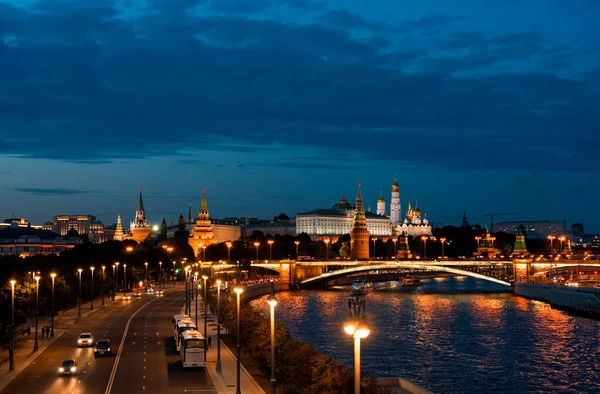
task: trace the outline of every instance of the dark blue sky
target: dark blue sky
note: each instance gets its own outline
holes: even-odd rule
[[[416,200],[433,222],[457,223],[463,210],[483,224],[485,212],[526,212],[501,219],[560,219],[584,222],[589,230],[598,230],[600,98],[600,2],[596,0],[405,0],[401,1],[237,0],[194,1],[190,0],[0,0],[0,216],[25,216],[38,223],[60,213],[96,214],[109,225],[120,212],[126,223],[133,219],[138,188],[144,187],[146,210],[151,221],[174,220],[192,201],[197,212],[202,188],[206,188],[212,216],[271,216],[329,206],[343,195],[354,199],[357,180],[362,182],[365,200],[374,208],[381,189],[388,203],[392,178],[397,174],[404,209],[407,199]]]

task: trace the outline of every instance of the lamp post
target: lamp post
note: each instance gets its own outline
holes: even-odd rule
[[[444,257],[444,247],[446,239],[447,238],[441,237],[443,238],[440,238],[442,249],[442,260]]]
[[[184,280],[186,288],[185,289],[185,314],[189,316],[190,311],[189,310],[189,292],[190,292],[189,288],[189,284],[188,273],[189,267],[186,266],[184,269]]]
[[[163,284],[162,267],[162,261],[159,261],[159,279],[161,287],[162,288],[163,288]]]
[[[425,259],[427,258],[426,253],[426,246],[427,238],[426,236],[422,236],[422,238],[420,239],[422,239],[424,244],[423,251],[423,258]]]
[[[203,294],[204,302],[204,337],[207,338],[207,282],[208,276],[204,275],[203,274],[202,278],[204,281],[204,296]],[[207,342],[205,340],[205,350],[204,354],[205,362],[206,363],[207,346]]]
[[[232,243],[230,242],[226,242],[226,244],[228,251],[228,265],[230,262],[230,253],[232,245]]]
[[[272,260],[272,246],[274,242],[273,240],[268,240],[267,242],[269,245],[269,260]]]
[[[36,284],[36,298],[35,319],[35,336],[34,347],[33,351],[35,352],[39,349],[38,336],[38,325],[39,303],[39,284],[40,276],[35,276]]]
[[[329,258],[329,248],[330,238],[326,238],[325,237],[324,242],[326,246],[326,260],[330,259]]]
[[[126,268],[127,264],[123,264],[124,270],[124,283],[123,292],[124,296],[125,296],[127,289],[126,272]]]
[[[145,276],[146,288],[148,284],[148,262],[146,262],[144,263],[145,267]]]
[[[258,262],[258,251],[260,243],[258,242],[254,242],[254,246],[256,247],[256,259]]]
[[[296,260],[298,259],[299,253],[299,246],[300,242],[297,240],[294,242],[296,246]]]
[[[102,296],[102,306],[106,305],[105,304],[105,298],[104,294],[105,288],[104,282],[105,284],[105,265],[103,265],[101,266],[102,270],[102,292],[101,290]]]
[[[375,237],[372,238],[373,244],[374,246],[373,247],[374,259],[376,259],[376,244],[377,238]]]
[[[82,274],[82,270],[80,267],[78,270],[79,281],[79,285],[78,308],[78,317],[81,317],[81,284]]]
[[[90,267],[91,271],[91,299],[90,310],[92,310],[94,309],[93,305],[94,291],[94,271],[95,267],[93,266]]]
[[[241,354],[241,347],[240,316],[240,295],[244,290],[240,287],[235,287],[234,290],[236,294],[237,302],[237,327],[236,331],[237,337],[236,346],[237,350],[236,371],[236,381],[237,383],[236,394],[241,394],[240,376],[240,372],[241,360],[240,362]]]
[[[550,254],[554,254],[553,244],[553,240],[557,238],[556,237],[552,235],[549,235],[548,238],[550,241]]]
[[[10,280],[11,288],[11,347],[9,353],[10,364],[9,365],[9,370],[14,371],[14,328],[15,324],[14,319],[15,314],[14,311],[15,310],[14,305],[14,292],[16,280],[12,279],[14,280]]]
[[[394,237],[392,240],[394,244],[394,258],[398,257],[397,256],[397,241],[398,241],[397,237]]]
[[[564,238],[566,237],[562,236],[558,238],[560,242],[559,254],[562,254],[563,246],[563,241],[566,239]]]
[[[51,318],[51,328],[50,337],[54,337],[54,324],[55,304],[55,281],[56,273],[52,272],[51,274],[52,284],[52,297]]]
[[[360,362],[360,340],[367,337],[370,333],[370,327],[364,322],[365,304],[365,300],[359,300],[358,297],[351,299],[350,298],[348,306],[350,318],[344,325],[344,329],[347,334],[352,336],[354,340],[354,394],[360,394],[361,383]]]
[[[270,307],[270,322],[271,344],[271,377],[270,381],[271,385],[271,394],[276,394],[275,362],[275,313],[274,309],[278,302],[274,294],[274,285],[271,281],[271,294],[267,301]]]
[[[119,267],[120,263],[118,262],[115,263],[116,267],[116,287],[115,292],[118,291],[119,284],[118,281],[118,277]]]
[[[217,286],[217,353],[216,370],[219,374],[222,370],[220,354],[220,289],[222,281],[219,279],[216,280]]]
[[[197,328],[198,326],[198,290],[199,286],[197,282],[198,274],[198,272],[195,272],[194,275],[194,286],[196,294],[195,297],[195,324]],[[205,347],[205,352],[206,350],[206,345]]]

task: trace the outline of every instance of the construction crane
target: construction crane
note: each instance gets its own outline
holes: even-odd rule
[[[490,226],[489,231],[493,233],[494,216],[499,216],[514,215],[523,214],[523,212],[509,212],[507,213],[490,213],[484,214],[481,216],[488,217],[489,215],[490,219]]]

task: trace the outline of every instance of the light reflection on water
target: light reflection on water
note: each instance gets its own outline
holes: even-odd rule
[[[460,280],[449,278],[441,282],[431,280],[426,285],[426,294],[390,292],[374,292],[367,297],[367,317],[372,328],[371,335],[361,343],[362,367],[378,376],[402,376],[438,393],[600,393],[600,322],[553,309],[545,303],[525,299],[509,294],[447,294],[452,288],[482,291],[486,289],[498,290],[493,286],[471,278]],[[347,316],[347,292],[317,291],[278,294],[277,320],[282,319],[295,338],[312,344],[320,351],[332,356],[352,369],[353,355],[352,340],[343,332],[342,324]],[[253,301],[253,305],[267,311],[266,301],[260,300]],[[437,284],[444,294],[431,294]]]

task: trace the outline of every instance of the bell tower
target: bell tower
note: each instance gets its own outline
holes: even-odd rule
[[[394,227],[400,224],[401,218],[401,214],[400,191],[400,187],[396,180],[396,176],[394,174],[394,182],[391,187],[391,193],[390,216],[390,221]]]
[[[356,201],[356,208],[354,218],[353,227],[350,233],[352,247],[351,252],[351,258],[357,260],[369,258],[369,241],[370,233],[366,224],[366,219],[360,187],[360,183],[358,183],[358,191]]]

